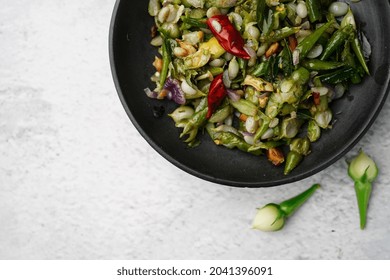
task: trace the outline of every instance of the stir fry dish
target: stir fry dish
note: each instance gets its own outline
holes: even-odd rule
[[[369,72],[367,61],[369,53],[361,47],[365,35],[359,31],[352,9],[348,3],[329,0],[149,0],[148,12],[154,19],[151,44],[156,47],[156,55],[153,65],[156,71],[150,79],[157,85],[154,89],[146,88],[145,92],[149,98],[173,100],[178,107],[169,114],[178,130],[179,137],[191,147],[199,145],[199,134],[203,132],[208,134],[216,145],[266,157],[275,166],[284,166],[284,174],[289,174],[312,151],[311,144],[319,140],[323,130],[332,129],[333,115],[330,103],[344,95],[351,85],[360,83]]]

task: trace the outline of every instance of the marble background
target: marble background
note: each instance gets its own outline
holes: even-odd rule
[[[56,1],[42,0],[0,0],[0,121],[0,259],[390,259],[390,128],[390,106],[387,102],[377,120],[363,139],[346,157],[352,157],[361,147],[376,160],[382,171],[374,187],[369,210],[367,230],[359,230],[358,214],[352,182],[347,176],[345,157],[322,172],[300,182],[274,188],[256,189],[240,189],[210,183],[189,175],[169,163],[150,147],[130,122],[119,100],[111,76],[108,54],[108,31],[115,0]],[[319,181],[323,187],[289,221],[283,231],[265,234],[249,228],[258,207],[270,202],[278,202],[296,194]]]

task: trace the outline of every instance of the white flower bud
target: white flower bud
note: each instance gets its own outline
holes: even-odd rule
[[[277,231],[283,228],[285,221],[284,215],[281,215],[281,212],[277,206],[273,204],[269,204],[259,209],[253,221],[252,228],[255,229],[263,231]]]

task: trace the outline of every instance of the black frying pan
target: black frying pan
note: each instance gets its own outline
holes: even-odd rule
[[[149,99],[142,90],[147,87],[153,87],[149,77],[155,72],[151,64],[157,51],[150,44],[150,31],[153,21],[147,12],[148,0],[118,0],[115,6],[111,23],[109,44],[112,73],[120,99],[129,117],[138,130],[151,146],[172,163],[191,174],[210,181],[227,185],[247,187],[257,187],[274,186],[300,180],[324,169],[339,159],[353,147],[370,127],[385,102],[389,89],[390,8],[389,0],[362,1],[352,5],[357,20],[372,46],[372,53],[369,65],[371,76],[365,79],[362,84],[352,87],[349,94],[332,104],[335,121],[333,128],[323,133],[319,142],[312,144],[312,153],[288,176],[283,175],[283,167],[273,167],[264,156],[258,157],[235,150],[230,150],[214,145],[206,134],[201,137],[202,144],[195,148],[189,148],[179,138],[180,130],[175,127],[173,121],[166,115],[174,110],[175,105],[168,101],[161,101]]]

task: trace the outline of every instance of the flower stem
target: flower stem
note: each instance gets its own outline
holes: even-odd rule
[[[369,181],[365,180],[358,180],[356,181],[355,182],[355,188],[359,210],[360,222],[360,229],[364,229],[366,224],[366,220],[368,204],[370,197],[372,188],[372,184]]]
[[[300,194],[292,198],[285,201],[280,204],[280,209],[285,213],[286,217],[288,217],[292,215],[304,202],[310,198],[313,194],[320,186],[319,184],[315,184],[307,190]]]

